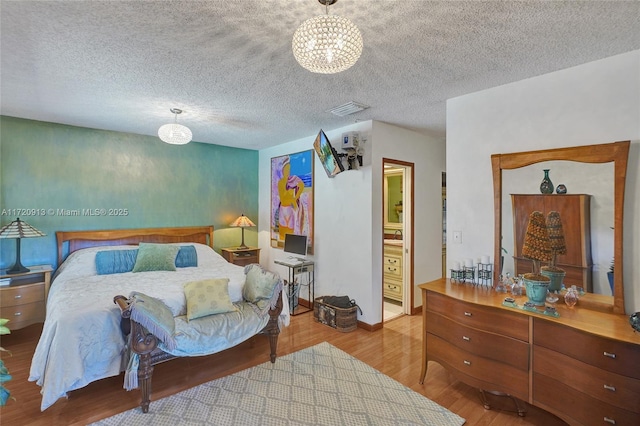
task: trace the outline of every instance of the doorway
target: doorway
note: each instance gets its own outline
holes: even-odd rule
[[[413,281],[413,198],[414,164],[398,160],[383,158],[383,260],[383,322],[412,313],[414,296]]]

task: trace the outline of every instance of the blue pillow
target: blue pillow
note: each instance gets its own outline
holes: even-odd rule
[[[175,264],[177,268],[190,267],[194,267],[198,266],[197,263],[197,254],[196,250],[194,246],[181,246],[176,258]]]
[[[138,250],[136,249],[127,249],[125,250],[116,250],[100,251],[96,253],[96,258],[95,258],[97,274],[102,275],[129,272],[132,270],[136,261]]]
[[[119,273],[132,272],[137,259],[138,249],[124,249],[122,250],[110,250],[100,251],[96,253],[96,269],[98,275],[103,275]],[[176,257],[175,266],[179,268],[188,267],[197,267],[197,253],[194,246],[181,246],[179,251]]]

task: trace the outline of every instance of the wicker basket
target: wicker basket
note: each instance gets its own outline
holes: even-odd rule
[[[316,321],[336,329],[341,332],[349,332],[354,331],[357,327],[357,314],[358,306],[354,306],[349,308],[342,308],[330,305],[323,302],[323,297],[314,298],[314,317]]]

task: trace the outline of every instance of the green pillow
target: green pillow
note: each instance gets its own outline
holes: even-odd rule
[[[176,245],[166,244],[140,243],[135,264],[132,272],[159,271],[175,271],[176,269],[175,263],[176,257],[180,249],[180,247]]]
[[[236,311],[236,307],[231,302],[228,289],[229,278],[218,278],[191,282],[184,285],[185,296],[187,307],[187,319],[191,320],[210,315]]]

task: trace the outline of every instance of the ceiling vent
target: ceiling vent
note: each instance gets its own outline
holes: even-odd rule
[[[333,108],[328,111],[333,114],[342,117],[362,111],[369,108],[369,106],[353,101],[347,103]]]

